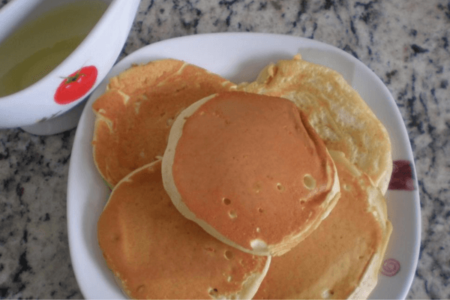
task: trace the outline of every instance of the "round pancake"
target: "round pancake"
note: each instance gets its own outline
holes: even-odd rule
[[[385,200],[378,188],[374,187],[370,179],[347,160],[342,152],[330,151],[336,165],[340,180],[341,188],[341,196],[336,206],[330,214],[313,233],[300,244],[284,256],[273,258],[270,269],[254,299],[366,299],[377,283],[377,277],[385,251],[392,229],[391,225],[387,218],[387,214]]]
[[[282,255],[310,234],[329,213],[338,199],[339,183],[333,162],[323,143],[298,109],[292,102],[285,99],[240,92],[223,92],[196,102],[180,114],[172,127],[167,148],[163,158],[163,183],[175,206],[185,217],[196,222],[209,233],[223,242],[246,252],[259,255]]]
[[[275,64],[270,64],[262,70],[255,82],[239,84],[237,90],[285,98],[294,102],[308,117],[309,122],[324,141],[328,149],[343,152],[349,160],[369,176],[384,195],[388,186],[392,171],[391,143],[386,129],[359,95],[345,80],[339,73],[331,69],[302,60],[299,54],[291,60],[282,60]]]
[[[222,243],[208,234],[193,222],[186,219],[175,209],[163,187],[161,175],[161,161],[157,161],[134,171],[117,184],[98,222],[98,240],[105,259],[127,295],[134,299],[217,299],[221,298],[250,299],[255,294],[269,267],[270,257],[254,256],[240,251]]]
[[[107,183],[112,187],[129,173],[139,167],[156,160],[156,156],[162,156],[165,149],[170,128],[177,114],[194,102],[202,98],[220,91],[228,90],[234,84],[201,68],[173,59],[165,59],[133,67],[111,79],[106,93],[99,97],[92,106],[96,117],[93,145],[94,161],[100,173]]]

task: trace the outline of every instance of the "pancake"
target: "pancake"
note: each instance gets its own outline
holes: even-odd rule
[[[331,69],[302,60],[299,54],[291,60],[281,60],[276,64],[270,64],[262,70],[255,82],[239,84],[237,90],[285,98],[294,102],[308,117],[308,121],[324,141],[328,149],[343,152],[350,161],[367,174],[384,195],[388,186],[392,171],[391,143],[386,129],[359,95],[345,80],[340,74]]]
[[[175,121],[170,133],[168,145],[163,158],[162,169],[164,186],[176,207],[185,217],[196,222],[209,233],[223,242],[246,252],[258,255],[282,255],[296,245],[315,229],[333,208],[339,196],[339,182],[333,162],[323,143],[306,120],[306,118],[292,102],[285,99],[240,92],[223,92],[198,101],[182,112]]]
[[[175,209],[163,187],[161,175],[161,162],[157,161],[134,171],[117,184],[98,222],[98,240],[106,262],[115,275],[123,290],[130,298],[139,299],[217,299],[221,298],[250,299],[255,294],[269,267],[271,257],[252,256],[224,244],[209,235],[196,224],[186,219]]]
[[[392,229],[391,225],[387,218],[387,214],[385,200],[378,188],[374,187],[369,177],[360,171],[346,159],[343,153],[330,151],[336,165],[340,180],[341,188],[341,197],[335,208],[314,232],[299,245],[282,257],[274,257],[269,271],[254,299],[363,299],[367,298],[377,283],[377,277]]]
[[[115,186],[122,178],[135,169],[151,162],[164,153],[170,128],[177,114],[194,102],[202,98],[220,91],[228,90],[234,84],[201,68],[173,59],[164,59],[133,67],[111,79],[106,93],[99,97],[92,106],[96,117],[93,145],[94,161],[101,175],[111,187]]]

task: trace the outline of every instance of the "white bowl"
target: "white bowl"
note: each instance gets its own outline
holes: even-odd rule
[[[47,75],[32,85],[16,93],[0,98],[0,128],[20,127],[34,125],[42,130],[43,126],[38,126],[43,122],[61,115],[77,105],[101,82],[111,69],[122,49],[135,16],[140,0],[101,0],[109,4],[105,12],[87,36],[75,50],[59,65]],[[0,10],[0,42],[26,21],[30,21],[51,10],[66,3],[74,2],[74,0],[15,0],[8,4]],[[80,70],[97,73],[90,89],[65,104],[60,104],[55,98],[55,93],[66,77]],[[64,119],[52,128],[45,127],[45,135],[68,129],[75,126],[79,118],[75,118],[70,125]],[[28,127],[32,131],[33,127]]]
[[[68,236],[73,268],[80,288],[84,296],[91,299],[125,299],[104,260],[97,239],[97,222],[109,195],[109,191],[94,165],[91,140],[93,136],[95,116],[91,108],[92,102],[105,91],[108,79],[127,69],[132,65],[165,58],[180,59],[207,69],[237,83],[243,81],[253,81],[264,66],[280,59],[289,59],[299,52],[305,60],[329,67],[341,73],[344,77],[359,93],[386,127],[392,142],[392,156],[395,161],[409,161],[413,178],[410,178],[414,190],[388,190],[386,196],[389,218],[393,225],[393,231],[376,288],[370,295],[370,299],[405,299],[415,274],[419,254],[421,222],[420,215],[420,203],[413,157],[406,129],[399,111],[394,100],[385,85],[369,68],[348,53],[329,45],[309,39],[289,36],[248,33],[218,34],[196,35],[158,42],[138,50],[124,59],[114,67],[103,82],[94,92],[87,103],[80,121],[74,141],[69,172],[67,199]]]

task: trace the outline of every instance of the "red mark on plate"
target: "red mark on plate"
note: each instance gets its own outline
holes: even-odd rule
[[[393,170],[391,179],[389,185],[388,190],[405,190],[410,191],[415,190],[414,180],[410,161],[406,160],[397,160],[393,162]]]
[[[386,276],[390,277],[394,276],[399,272],[400,268],[400,263],[396,260],[391,258],[384,261],[382,266],[381,273]]]

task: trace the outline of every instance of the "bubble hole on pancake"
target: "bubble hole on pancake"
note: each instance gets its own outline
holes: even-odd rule
[[[377,284],[377,280],[382,261],[392,230],[392,226],[387,217],[387,212],[385,200],[381,192],[373,184],[367,175],[363,173],[347,160],[342,152],[329,151],[335,162],[339,175],[341,187],[341,197],[336,206],[330,214],[312,234],[301,243],[285,255],[273,258],[269,270],[254,299],[366,299]]]
[[[175,59],[167,59],[151,62],[147,64],[134,66],[115,77],[111,79],[106,92],[95,101],[92,107],[96,117],[93,142],[93,149],[94,161],[100,173],[110,187],[114,187],[122,178],[135,169],[156,160],[157,156],[162,156],[166,147],[168,135],[173,121],[180,112],[194,102],[202,98],[220,91],[228,90],[234,84],[221,77],[196,66]]]
[[[261,71],[255,82],[238,84],[237,90],[285,98],[294,102],[308,117],[309,122],[323,140],[328,149],[344,152],[347,158],[370,177],[384,195],[388,186],[392,171],[391,144],[387,130],[360,96],[345,80],[339,73],[331,69],[302,60],[300,55],[296,55],[293,60],[281,60],[276,64],[270,64]]]
[[[122,289],[130,298],[139,299],[149,298],[158,299],[252,299],[269,268],[271,258],[251,255],[240,251],[222,243],[208,234],[195,223],[185,218],[176,210],[163,187],[161,175],[161,161],[157,161],[133,171],[116,185],[98,222],[98,240],[105,259]]]
[[[240,92],[224,92],[203,99],[193,104],[179,115],[172,128],[162,164],[163,184],[176,208],[187,218],[196,222],[209,233],[223,242],[246,252],[258,255],[283,255],[314,230],[333,208],[339,197],[339,181],[334,164],[323,143],[294,104],[285,99]]]

